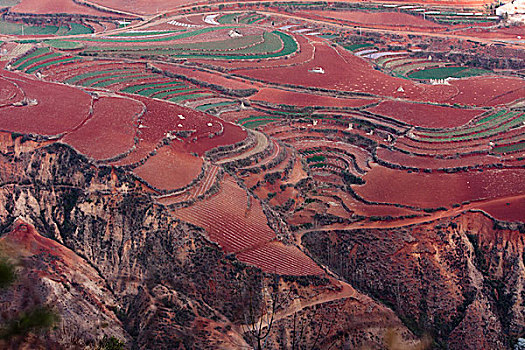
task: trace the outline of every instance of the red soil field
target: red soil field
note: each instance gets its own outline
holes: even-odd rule
[[[493,106],[507,104],[519,99],[523,99],[525,95],[525,80],[520,78],[502,77],[474,77],[472,78],[455,80],[450,83],[460,90],[457,96],[450,99],[450,103],[469,104],[484,106]]]
[[[42,64],[50,64],[49,66],[45,67],[45,69],[49,69],[53,67],[56,63],[52,63],[63,59],[67,59],[72,58],[72,56],[66,55],[64,56],[53,57],[51,58],[42,60],[42,61],[34,63],[28,66],[24,69],[26,71],[31,68],[38,66]],[[70,64],[72,63],[70,62],[66,62],[68,63],[59,63],[59,66]]]
[[[178,142],[178,148],[188,153],[195,152],[201,155],[206,151],[217,146],[232,144],[242,141],[248,135],[239,126],[226,122],[205,113],[163,101],[149,99],[141,96],[128,95],[145,104],[147,110],[142,119],[142,124],[144,128],[140,129],[141,133],[139,143],[136,150],[132,152],[130,156],[116,163],[122,165],[129,164],[140,160],[150,153],[161,140],[166,137],[167,132],[172,131],[196,131],[189,137],[183,139],[183,143]],[[224,131],[219,136],[209,137],[209,132],[218,132],[222,129]],[[179,118],[180,114],[184,119]],[[210,122],[212,126],[208,126]],[[197,140],[193,139],[197,136]]]
[[[114,157],[127,151],[133,146],[136,127],[135,124],[137,118],[144,108],[140,102],[125,98],[109,97],[103,97],[94,102],[93,116],[82,126],[64,137],[62,140],[72,146],[81,153],[98,160],[110,158]]]
[[[460,35],[464,34],[465,35],[474,36],[480,38],[490,38],[513,39],[517,39],[517,36],[522,36],[525,31],[525,25],[520,25],[518,26],[514,26],[507,28],[492,28],[488,29],[482,28],[469,28],[462,31],[456,32]]]
[[[354,190],[361,196],[370,201],[394,203],[432,208],[443,206],[450,206],[456,203],[485,199],[492,199],[525,193],[523,182],[525,175],[525,169],[491,169],[483,171],[473,171],[449,174],[439,173],[409,173],[405,171],[389,169],[375,164],[363,178],[367,184],[360,186],[353,186]]]
[[[414,156],[399,152],[394,152],[380,147],[377,152],[378,158],[390,163],[395,164],[423,169],[434,169],[447,168],[464,167],[480,165],[499,164],[502,160],[498,157],[487,155],[472,155],[449,159],[441,159],[430,157]]]
[[[12,82],[2,78],[0,78],[0,107],[19,101],[23,98],[23,92]]]
[[[137,70],[144,70],[144,64],[116,63],[109,61],[87,61],[77,61],[70,64],[57,66],[45,71],[46,78],[63,82],[68,79],[84,73],[93,72],[98,72],[108,70],[130,69]]]
[[[382,205],[369,205],[359,201],[355,199],[347,193],[341,190],[328,190],[324,192],[325,194],[332,193],[339,197],[344,202],[346,206],[356,214],[368,217],[373,216],[389,216],[396,217],[412,215],[420,213],[404,208],[399,208],[394,206]]]
[[[275,104],[282,104],[298,106],[302,107],[309,106],[338,107],[347,107],[354,108],[363,106],[378,102],[378,99],[339,98],[303,93],[294,92],[271,88],[264,88],[250,98],[250,100],[257,101],[263,101]]]
[[[511,102],[523,96],[524,80],[517,78],[491,77],[481,77],[453,80],[450,85],[429,85],[416,83],[405,79],[392,77],[376,70],[364,60],[339,47],[333,48],[325,43],[315,42],[315,56],[313,60],[291,66],[276,67],[279,62],[288,62],[281,60],[272,60],[273,68],[247,69],[238,69],[235,73],[240,75],[254,78],[273,83],[315,87],[343,91],[359,92],[425,102],[458,103],[467,105],[488,106]],[[316,67],[323,67],[325,74],[312,73],[308,71]],[[402,92],[398,91],[399,86],[403,88]]]
[[[204,228],[212,240],[220,244],[227,253],[240,252],[258,246],[275,239],[275,234],[267,224],[267,219],[262,210],[260,203],[255,199],[251,198],[251,206],[249,207],[246,193],[236,183],[231,177],[227,176],[221,183],[220,192],[208,199],[197,202],[192,206],[187,208],[180,208],[173,211],[176,216],[184,220]]]
[[[191,60],[200,63],[210,64],[232,70],[243,69],[262,69],[274,67],[284,67],[298,64],[302,64],[311,60],[312,60],[314,53],[314,48],[307,38],[297,34],[295,37],[299,45],[299,51],[286,59],[282,58],[260,61],[242,61],[236,60],[232,61],[220,60],[208,60],[204,59],[196,60]]]
[[[506,198],[477,206],[481,210],[482,210],[497,219],[504,221],[525,222],[525,196],[514,197]]]
[[[420,4],[439,5],[454,6],[461,7],[474,6],[479,7],[493,2],[490,0],[423,0],[416,2]],[[396,3],[406,3],[406,0],[386,0],[389,2]]]
[[[236,71],[236,74],[243,75],[270,82],[284,84],[289,84],[330,89],[344,91],[351,91],[398,97],[407,97],[420,96],[424,89],[405,79],[393,78],[373,69],[366,61],[351,54],[343,54],[344,49],[338,48],[333,48],[326,43],[313,43],[316,49],[314,60],[288,67],[277,67],[249,70],[244,69]],[[308,72],[316,67],[324,68],[325,74]],[[405,92],[396,92],[401,85]]]
[[[268,227],[266,218],[258,201],[252,198],[251,205],[247,209],[247,199],[246,194],[234,181],[231,177],[227,176],[221,184],[221,189],[219,193],[206,200],[197,202],[191,207],[177,209],[173,211],[177,217],[206,229],[210,239],[218,243],[228,253],[236,253],[239,260],[256,266],[271,273],[299,275],[322,274],[323,272],[315,263],[295,247],[291,246],[286,246],[280,242],[276,241],[275,233]]]
[[[450,128],[459,126],[467,123],[474,117],[484,111],[461,109],[457,108],[436,106],[425,104],[409,103],[397,101],[384,101],[375,107],[368,109],[370,112],[396,119],[415,126],[434,128]]]
[[[210,73],[194,69],[184,67],[177,65],[177,66],[166,64],[159,64],[155,63],[154,66],[165,71],[187,76],[198,80],[204,82],[222,86],[226,88],[233,89],[251,89],[256,88],[256,83],[239,81],[239,79],[232,79],[219,75],[221,73],[213,72],[215,73]]]
[[[157,154],[151,157],[142,165],[133,170],[134,173],[143,179],[149,184],[158,189],[165,190],[175,190],[183,187],[187,185],[195,178],[199,175],[203,163],[202,159],[180,150],[177,145],[171,146],[172,145],[163,147],[158,150]]]
[[[133,13],[142,14],[140,15],[149,14],[155,14],[160,11],[164,11],[176,8],[177,7],[193,3],[201,2],[203,1],[181,0],[174,0],[170,1],[160,0],[138,0],[131,3],[127,0],[94,0],[93,3],[110,8]]]
[[[425,20],[420,16],[411,15],[406,13],[398,12],[378,12],[356,11],[303,11],[299,14],[311,15],[351,22],[354,23],[364,25],[404,27],[431,28],[442,28],[445,26],[431,21]]]
[[[59,13],[76,14],[98,16],[113,17],[110,13],[98,11],[98,10],[85,6],[79,5],[73,2],[73,0],[22,0],[21,2],[10,9],[10,12],[34,14],[55,14]]]
[[[88,117],[91,103],[91,97],[86,93],[77,89],[59,84],[47,83],[37,80],[28,79],[19,75],[2,70],[2,76],[7,79],[16,83],[26,94],[29,99],[38,101],[36,105],[17,106],[10,106],[0,109],[0,124],[4,130],[25,133],[32,133],[44,135],[57,135],[73,129],[79,125]],[[56,96],[61,96],[61,98],[56,98]]]
[[[286,246],[280,242],[273,241],[253,250],[244,251],[236,255],[238,259],[246,263],[254,265],[269,273],[274,273],[284,275],[321,275],[325,272],[307,256],[294,246]]]

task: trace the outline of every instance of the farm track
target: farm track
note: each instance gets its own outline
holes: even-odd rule
[[[515,200],[525,200],[525,194],[519,194],[521,195],[503,197],[479,201],[461,205],[459,207],[437,212],[424,217],[405,219],[399,219],[390,221],[374,222],[358,222],[348,225],[335,228],[323,227],[305,230],[300,233],[300,237],[310,232],[342,230],[371,229],[388,229],[399,228],[419,224],[432,222],[444,218],[454,217],[468,211],[481,211],[490,216],[490,214],[478,208],[490,204],[500,204]]]

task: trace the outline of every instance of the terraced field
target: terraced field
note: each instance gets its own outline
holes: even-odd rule
[[[318,297],[315,282],[334,279],[359,284],[359,292],[370,293],[366,298],[391,313],[379,322],[355,318],[354,322],[372,324],[374,330],[333,333],[325,339],[347,337],[332,348],[387,348],[386,330],[403,334],[402,349],[422,345],[421,334],[432,334],[438,347],[459,349],[496,348],[507,329],[523,331],[518,304],[507,305],[521,297],[499,281],[509,270],[505,261],[496,268],[478,254],[505,250],[484,240],[521,235],[525,219],[522,214],[525,192],[525,114],[523,110],[525,80],[518,68],[522,50],[518,30],[499,23],[489,26],[458,22],[458,17],[481,22],[489,15],[441,14],[427,17],[434,7],[392,3],[293,3],[213,3],[179,7],[142,16],[72,3],[109,16],[79,15],[78,22],[32,26],[36,36],[26,39],[7,36],[1,46],[5,69],[0,69],[0,159],[5,164],[25,157],[24,153],[68,145],[85,166],[66,191],[90,185],[74,214],[64,212],[69,206],[41,209],[50,193],[34,200],[17,194],[38,189],[50,190],[37,181],[57,175],[52,165],[43,172],[35,160],[27,171],[37,179],[14,192],[19,198],[4,205],[14,212],[29,208],[37,223],[55,215],[51,233],[65,241],[83,233],[67,227],[72,215],[98,216],[96,195],[104,196],[108,210],[121,211],[120,203],[129,200],[132,208],[148,203],[135,232],[125,232],[118,259],[134,261],[127,253],[141,244],[139,233],[166,235],[161,239],[181,262],[206,244],[201,256],[216,255],[219,262],[210,275],[201,275],[208,297],[189,303],[193,292],[169,290],[162,282],[144,291],[145,299],[156,299],[148,310],[178,311],[165,319],[182,330],[181,320],[194,309],[229,327],[213,328],[218,340],[210,348],[250,347],[240,325],[231,320],[230,301],[212,310],[217,271],[225,266],[236,266],[224,273],[237,274],[248,265],[261,280],[285,291],[306,288],[310,294],[278,309],[290,317],[307,307],[304,300]],[[439,293],[419,298],[439,270],[451,276],[434,290],[451,292],[454,303]],[[393,277],[379,274],[394,256],[414,265],[389,272]],[[97,235],[107,237],[120,222],[109,220]],[[512,237],[513,260],[520,261],[522,242]],[[151,325],[145,321],[128,333],[147,331]],[[367,275],[371,259],[377,259],[381,267]],[[183,239],[170,235],[177,230],[193,234]],[[11,167],[0,168],[0,178],[11,176]],[[279,342],[293,337],[283,326]],[[490,338],[476,329],[492,329],[497,336]],[[367,283],[380,275],[382,289]],[[227,335],[240,341],[234,346],[224,340]],[[57,161],[51,153],[41,166]],[[185,323],[200,325],[205,316]],[[451,245],[448,252],[439,249],[444,243]],[[481,223],[470,218],[478,215],[486,220]],[[56,233],[65,227],[69,229],[63,237]],[[155,255],[156,250],[145,250],[144,255]],[[279,348],[274,338],[268,348]],[[408,270],[418,276],[405,279]],[[181,263],[176,269],[194,268]],[[2,188],[14,186],[6,180]]]
[[[184,58],[205,58],[231,60],[264,59],[282,57],[290,55],[297,51],[298,47],[293,38],[283,32],[277,31],[265,32],[261,35],[254,35],[232,39],[190,44],[178,44],[174,43],[168,47],[155,45],[149,46],[131,46],[127,47],[113,46],[106,46],[100,47],[94,46],[90,46],[82,51],[83,55],[103,54],[106,55],[134,55],[142,57],[153,56],[166,56]],[[170,36],[165,36],[143,39],[104,39],[104,42],[119,43],[117,42],[138,43],[155,43],[158,41],[174,41],[209,32],[201,29],[192,32]],[[220,27],[220,29],[227,29],[236,27]],[[214,28],[209,29],[218,30]]]

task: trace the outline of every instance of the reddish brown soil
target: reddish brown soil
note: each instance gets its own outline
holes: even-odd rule
[[[418,213],[408,209],[385,205],[368,205],[353,198],[352,196],[345,192],[340,190],[333,190],[333,193],[343,200],[346,206],[356,214],[368,217],[373,216],[386,216],[397,217],[418,214]],[[331,193],[329,191],[324,193]]]
[[[174,211],[175,215],[182,219],[206,229],[211,239],[219,243],[227,253],[238,252],[262,245],[271,240],[275,239],[275,234],[267,224],[267,219],[262,210],[261,206],[257,200],[252,200],[251,208],[248,208],[247,195],[235,182],[232,178],[226,177],[221,183],[221,190],[217,194],[206,200],[197,202],[192,206],[188,208],[181,208]]]
[[[434,208],[442,206],[448,206],[466,201],[497,198],[516,195],[525,192],[523,185],[523,179],[525,175],[525,169],[517,169],[505,170],[493,169],[482,171],[472,171],[449,174],[437,173],[409,173],[405,171],[388,169],[375,164],[370,171],[363,177],[366,182],[364,186],[353,186],[354,190],[361,196],[370,201],[394,203],[424,207]]]
[[[20,3],[11,8],[10,12],[34,14],[53,14],[61,13],[74,14],[111,17],[111,14],[104,12],[85,6],[79,5],[73,2],[73,0],[22,0]]]
[[[498,164],[502,161],[498,157],[486,155],[471,155],[448,159],[440,159],[430,156],[417,156],[409,155],[404,153],[391,151],[387,149],[381,148],[377,151],[378,158],[387,162],[404,166],[425,169],[456,168],[455,167],[470,167],[478,165]],[[449,152],[453,153],[454,151]]]
[[[284,67],[299,64],[303,64],[311,60],[314,54],[314,46],[303,36],[299,35],[295,37],[299,45],[300,50],[290,57],[286,59],[276,59],[260,61],[245,61],[207,60],[203,59],[199,60],[193,60],[196,62],[214,65],[233,70],[248,68],[253,69],[253,68],[262,70],[266,68],[277,67]]]
[[[425,20],[420,16],[411,15],[406,13],[398,12],[377,12],[355,11],[304,11],[300,14],[320,16],[322,17],[335,19],[362,25],[386,26],[420,28],[441,28],[445,26],[428,20]]]
[[[296,247],[292,246],[286,246],[280,242],[271,242],[260,247],[237,254],[238,259],[246,263],[254,265],[269,273],[275,273],[283,275],[295,275],[299,276],[306,275],[319,275],[324,274],[323,270],[308,257]]]
[[[315,56],[313,60],[292,66],[282,67],[276,67],[278,62],[274,62],[273,68],[267,68],[248,70],[237,70],[237,74],[244,75],[269,82],[323,88],[344,91],[351,91],[398,97],[407,97],[420,96],[424,89],[405,79],[393,78],[373,69],[366,61],[351,54],[344,53],[342,49],[333,48],[325,43],[314,43],[315,49]],[[317,67],[324,68],[325,74],[308,72]],[[401,85],[406,92],[396,92]],[[288,61],[275,60],[284,63]]]
[[[122,11],[130,12],[140,14],[155,14],[160,11],[164,11],[168,10],[184,5],[192,3],[196,3],[200,1],[182,0],[174,0],[168,2],[164,0],[138,0],[131,3],[127,0],[93,0],[92,2],[99,5]]]
[[[181,151],[177,146],[166,146],[158,150],[157,154],[151,157],[142,165],[133,171],[148,183],[158,189],[165,190],[174,190],[188,185],[192,180],[198,176],[201,171],[202,163],[202,159]]]
[[[71,145],[81,153],[98,160],[110,158],[126,152],[133,146],[136,126],[134,125],[139,114],[143,109],[143,105],[136,101],[130,99],[113,97],[102,97],[94,103],[93,116],[81,127],[73,132],[66,135],[63,141]]]
[[[417,2],[422,4],[437,5],[444,5],[449,6],[466,7],[470,6],[479,7],[493,2],[490,0],[423,0]],[[387,0],[388,2],[399,3],[406,3],[406,0]]]
[[[507,28],[503,27],[503,28],[488,29],[480,28],[470,28],[463,31],[457,32],[459,35],[463,34],[480,38],[489,38],[494,39],[492,38],[511,39],[517,39],[517,36],[522,36],[525,31],[525,25],[521,25],[519,26],[515,26]]]
[[[222,76],[218,73],[210,73],[194,69],[177,66],[166,64],[153,64],[157,67],[163,70],[177,74],[184,75],[198,80],[204,82],[222,86],[229,89],[252,89],[256,88],[256,84],[250,81],[242,81],[239,79],[232,79]]]
[[[480,77],[461,79],[452,81],[451,85],[427,85],[389,76],[372,68],[366,61],[341,48],[334,48],[322,42],[314,42],[315,49],[315,56],[313,60],[290,66],[277,67],[279,62],[287,63],[285,60],[272,60],[272,68],[246,69],[235,70],[237,74],[273,83],[315,87],[343,91],[357,92],[425,102],[454,103],[481,106],[490,106],[511,102],[522,97],[525,81],[518,78],[494,77]],[[308,71],[316,67],[323,67],[325,74],[312,73]],[[399,86],[403,88],[402,92],[398,91]]]
[[[459,126],[465,124],[477,115],[483,112],[478,110],[471,110],[448,107],[442,107],[425,104],[409,103],[397,101],[384,101],[377,106],[369,109],[370,112],[393,118],[415,126],[435,128],[449,128]]]
[[[486,204],[479,205],[478,208],[484,211],[498,220],[509,221],[525,222],[525,196],[518,196],[520,197],[507,198],[497,201]]]
[[[50,57],[50,58],[42,60],[43,61],[36,62],[28,66],[24,69],[26,71],[31,68],[45,63],[47,64],[51,63],[50,68],[51,67],[54,65],[52,62],[58,61],[62,59],[70,58],[73,57],[68,55],[66,56]]]
[[[21,248],[27,253],[34,254],[44,254],[48,256],[58,257],[72,264],[81,270],[85,270],[86,263],[77,255],[73,252],[57,242],[51,239],[41,236],[32,225],[26,223],[19,219],[14,223],[14,229],[1,238],[2,243],[8,243],[8,246],[12,247]]]
[[[133,95],[133,98],[145,104],[147,110],[142,119],[142,123],[143,127],[140,131],[140,141],[136,149],[127,157],[117,162],[118,165],[125,165],[137,162],[144,158],[166,137],[168,132],[173,131],[188,131],[192,132],[191,136],[186,138],[182,138],[182,141],[174,141],[173,145],[183,152],[194,152],[200,155],[212,148],[222,145],[226,145],[236,143],[242,141],[246,136],[246,132],[242,130],[239,126],[223,121],[211,115],[174,104]],[[210,133],[219,133],[223,129],[221,135],[210,137]],[[180,119],[180,115],[185,119]],[[208,126],[210,122],[212,126]]]
[[[450,103],[468,104],[494,106],[510,103],[517,99],[522,99],[525,95],[525,80],[520,78],[500,77],[475,77],[471,78],[455,80],[450,83],[460,90],[457,96],[450,99]]]
[[[89,112],[91,101],[91,97],[83,91],[59,84],[47,83],[40,81],[25,78],[13,73],[2,71],[2,76],[7,79],[16,83],[25,93],[29,99],[36,99],[37,105],[15,106],[8,106],[0,109],[0,123],[3,130],[25,133],[32,133],[46,135],[54,135],[63,133],[71,130],[82,123],[89,116]],[[55,98],[60,95],[63,98]]]
[[[2,78],[0,78],[0,106],[8,105],[23,99],[23,92],[15,84],[15,83]]]
[[[250,100],[257,101],[263,101],[275,104],[281,104],[297,106],[301,107],[310,106],[337,107],[348,107],[353,108],[360,107],[378,102],[377,99],[340,98],[303,93],[294,92],[271,88],[264,88],[250,98]]]

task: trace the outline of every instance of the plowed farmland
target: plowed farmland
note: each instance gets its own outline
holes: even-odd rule
[[[0,211],[1,234],[23,230],[65,246],[102,281],[96,286],[80,272],[60,271],[62,251],[32,254],[29,242],[21,254],[5,262],[0,248],[0,264],[13,262],[21,282],[0,292],[0,313],[6,321],[13,316],[6,306],[55,301],[63,322],[39,333],[21,334],[13,345],[2,330],[1,343],[16,348],[67,348],[75,339],[94,348],[269,349],[388,349],[513,349],[523,337],[523,233],[525,229],[525,92],[523,39],[512,14],[496,16],[486,1],[362,2],[225,2],[90,0],[34,1],[6,2],[0,27]],[[35,284],[30,295],[19,292]],[[26,274],[39,283],[28,282]]]

